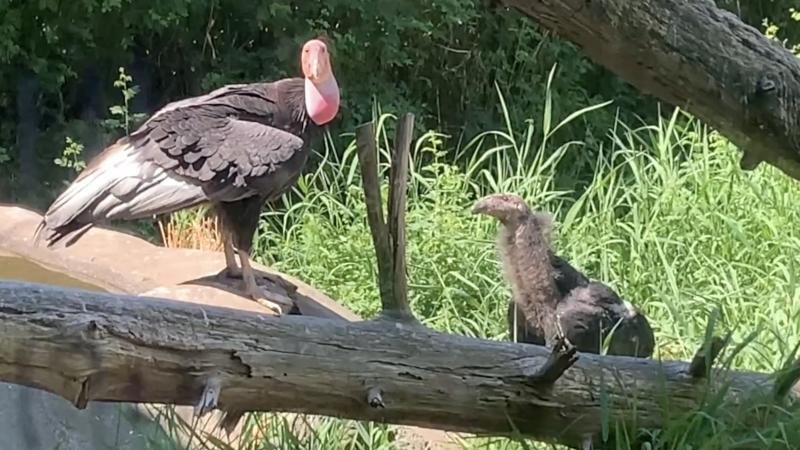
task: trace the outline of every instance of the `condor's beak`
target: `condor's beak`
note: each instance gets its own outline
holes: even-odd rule
[[[483,198],[477,201],[473,206],[470,213],[474,215],[477,214],[485,213],[488,208],[488,199]]]
[[[317,57],[314,57],[311,62],[311,68],[310,66],[312,80],[318,80],[320,77],[320,66]]]

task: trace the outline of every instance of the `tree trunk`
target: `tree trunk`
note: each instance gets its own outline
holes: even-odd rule
[[[89,401],[155,402],[235,409],[308,413],[474,433],[511,434],[511,423],[523,434],[541,440],[577,446],[587,437],[599,437],[604,410],[600,403],[607,400],[610,424],[635,421],[637,427],[660,427],[672,413],[682,414],[697,408],[708,380],[690,377],[687,363],[582,354],[578,362],[552,384],[538,382],[535,374],[551,354],[544,347],[476,339],[439,333],[415,324],[385,321],[350,322],[299,316],[277,317],[151,298],[112,295],[29,283],[0,281],[0,380],[52,391],[82,408]],[[730,379],[729,399],[735,403],[750,394],[761,396],[773,389],[769,376],[759,373],[711,371],[714,383]]]
[[[501,0],[505,5],[516,9],[581,47],[591,59],[609,69],[641,91],[683,108],[717,129],[743,150],[742,168],[752,169],[762,160],[775,165],[793,178],[800,179],[800,60],[779,44],[768,39],[756,29],[741,22],[733,13],[719,9],[711,0]]]

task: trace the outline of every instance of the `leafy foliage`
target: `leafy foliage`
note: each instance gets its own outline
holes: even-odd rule
[[[130,109],[130,103],[139,91],[139,87],[135,85],[131,85],[133,79],[130,75],[126,74],[124,67],[120,67],[118,79],[113,83],[114,87],[118,88],[122,96],[123,103],[119,105],[110,106],[109,111],[113,118],[104,120],[104,125],[111,129],[118,128],[124,130],[126,135],[130,133],[132,123],[138,122],[146,117],[145,113],[131,114]]]
[[[543,114],[541,98],[545,95],[549,69],[558,62],[559,74],[551,92],[553,113],[561,116],[587,105],[613,99],[617,108],[594,115],[591,121],[575,120],[558,138],[562,143],[576,139],[585,143],[584,152],[565,156],[583,176],[591,174],[601,140],[619,117],[626,123],[654,117],[656,111],[650,99],[644,98],[607,71],[591,63],[575,46],[550,35],[519,14],[488,5],[485,0],[446,0],[434,2],[419,0],[331,0],[324,2],[299,2],[290,0],[250,3],[234,0],[78,0],[66,3],[54,0],[0,2],[0,64],[14,69],[0,72],[0,146],[8,149],[7,162],[17,162],[15,140],[16,94],[20,80],[35,79],[42,85],[38,101],[44,133],[37,151],[40,161],[52,161],[59,144],[78,127],[86,134],[87,109],[117,96],[111,80],[134,73],[141,88],[139,101],[129,105],[133,91],[123,97],[132,114],[149,112],[169,101],[200,93],[227,83],[275,79],[298,74],[297,49],[304,40],[320,34],[331,38],[335,70],[343,90],[342,114],[332,130],[335,137],[371,116],[376,105],[387,111],[414,111],[422,127],[440,130],[451,148],[478,131],[504,126],[496,120],[501,112],[494,99],[497,84],[515,105],[507,113],[516,121]],[[800,27],[791,15],[792,0],[761,0],[750,2],[718,1],[757,27],[765,17],[788,43],[800,42]],[[78,137],[87,147],[88,158],[116,135],[105,130],[96,138]],[[130,131],[129,118],[114,109],[103,124],[113,129]],[[102,95],[97,100],[89,93],[97,87]],[[104,115],[108,108],[100,107],[97,114]]]
[[[86,165],[81,156],[84,149],[83,145],[69,137],[66,137],[66,146],[61,156],[54,159],[54,163],[58,166],[70,169],[78,173],[84,169]]]
[[[229,83],[275,79],[298,74],[298,48],[305,39],[321,34],[331,39],[335,70],[343,90],[343,104],[335,135],[372,116],[373,106],[416,113],[421,125],[441,130],[456,139],[496,125],[495,82],[516,101],[511,115],[517,119],[539,115],[549,67],[558,62],[561,70],[553,104],[558,114],[576,109],[581,105],[614,98],[627,114],[646,113],[641,107],[645,103],[628,87],[606,71],[590,63],[572,44],[557,40],[518,14],[488,8],[482,0],[449,0],[434,2],[415,0],[333,0],[325,2],[299,2],[282,0],[252,4],[235,0],[176,0],[156,1],[108,0],[80,0],[64,5],[54,0],[31,2],[13,1],[0,4],[0,63],[17,69],[0,73],[0,123],[14,124],[14,93],[20,78],[35,77],[42,85],[40,105],[43,127],[57,129],[79,117],[87,106],[87,85],[97,75],[105,98],[118,95],[110,89],[118,67],[125,66],[128,74],[136,68],[147,75],[146,90],[147,103],[132,112],[146,112],[171,100],[196,94]],[[590,122],[576,122],[571,130],[576,138],[601,137],[614,120],[611,111]],[[115,109],[106,124],[113,125],[126,120]],[[0,145],[13,149],[13,143],[0,132]],[[53,152],[48,138],[40,147],[40,152]]]
[[[793,44],[800,43],[800,28],[797,23],[798,19],[797,15],[798,5],[795,0],[760,0],[752,1],[730,0],[717,0],[718,5],[732,11],[748,23],[755,26],[762,26],[766,29],[774,27],[774,30],[781,30],[782,38]]]

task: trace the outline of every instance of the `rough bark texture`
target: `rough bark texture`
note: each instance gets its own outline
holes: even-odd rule
[[[406,113],[398,122],[392,157],[389,185],[388,214],[385,220],[381,202],[381,192],[378,174],[378,155],[374,122],[369,122],[358,127],[357,132],[357,142],[359,162],[361,166],[362,181],[369,225],[376,253],[378,270],[378,285],[381,296],[383,318],[390,318],[407,322],[416,321],[408,303],[405,253],[406,245],[405,222],[407,187],[411,141],[413,137],[413,114]]]
[[[382,201],[379,188],[378,155],[375,139],[375,125],[372,121],[357,127],[357,140],[359,164],[361,168],[362,183],[365,196],[365,204],[367,208],[367,218],[376,254],[378,271],[378,285],[383,309],[390,308],[393,301],[392,294],[393,290],[392,273],[392,254],[388,227],[384,219]]]
[[[663,405],[680,414],[696,406],[706,380],[696,380],[687,374],[688,364],[586,354],[552,386],[536,385],[529,380],[550,354],[544,347],[482,340],[438,333],[419,326],[384,321],[350,322],[299,316],[277,317],[159,299],[106,294],[19,282],[0,282],[0,380],[44,389],[67,398],[80,407],[91,401],[115,401],[196,404],[208,380],[220,383],[219,407],[234,406],[245,409],[310,413],[476,433],[502,434],[511,432],[511,423],[523,433],[541,440],[579,445],[586,435],[597,435],[601,426],[601,388],[608,395],[611,421],[636,419],[638,427],[659,427],[667,414]],[[768,375],[731,371],[732,394],[762,394],[761,389],[771,389]],[[729,378],[715,372],[715,379]]]
[[[388,218],[389,236],[392,249],[392,270],[393,300],[392,309],[402,317],[413,318],[408,299],[406,259],[406,223],[405,223],[410,152],[413,136],[414,114],[407,113],[398,120],[394,145],[390,175]],[[388,312],[384,307],[384,313]]]
[[[709,0],[501,0],[505,5],[516,9],[581,47],[590,58],[612,71],[644,93],[653,95],[669,103],[686,109],[725,135],[745,152],[742,162],[743,168],[754,168],[761,160],[775,165],[793,178],[800,179],[800,60],[779,44],[769,40],[756,29],[743,23],[732,13],[719,9]]]

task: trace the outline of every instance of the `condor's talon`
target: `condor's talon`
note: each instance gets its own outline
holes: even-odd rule
[[[245,290],[247,295],[253,300],[279,315],[284,315],[284,308],[288,312],[294,305],[290,299],[280,298],[283,296],[267,292],[257,285],[253,277],[245,277]]]
[[[272,311],[279,316],[284,315],[283,307],[279,304],[263,298],[256,298],[255,301],[261,305]]]
[[[290,299],[279,298],[282,296],[269,293],[256,284],[254,280],[253,280],[252,284],[246,282],[246,286],[245,289],[248,296],[253,300],[274,312],[278,315],[282,315],[289,311],[294,305]]]
[[[254,301],[279,315],[283,315],[294,307],[294,302],[286,300],[277,295],[272,295],[261,288],[257,286],[253,289],[247,289],[248,296]]]

